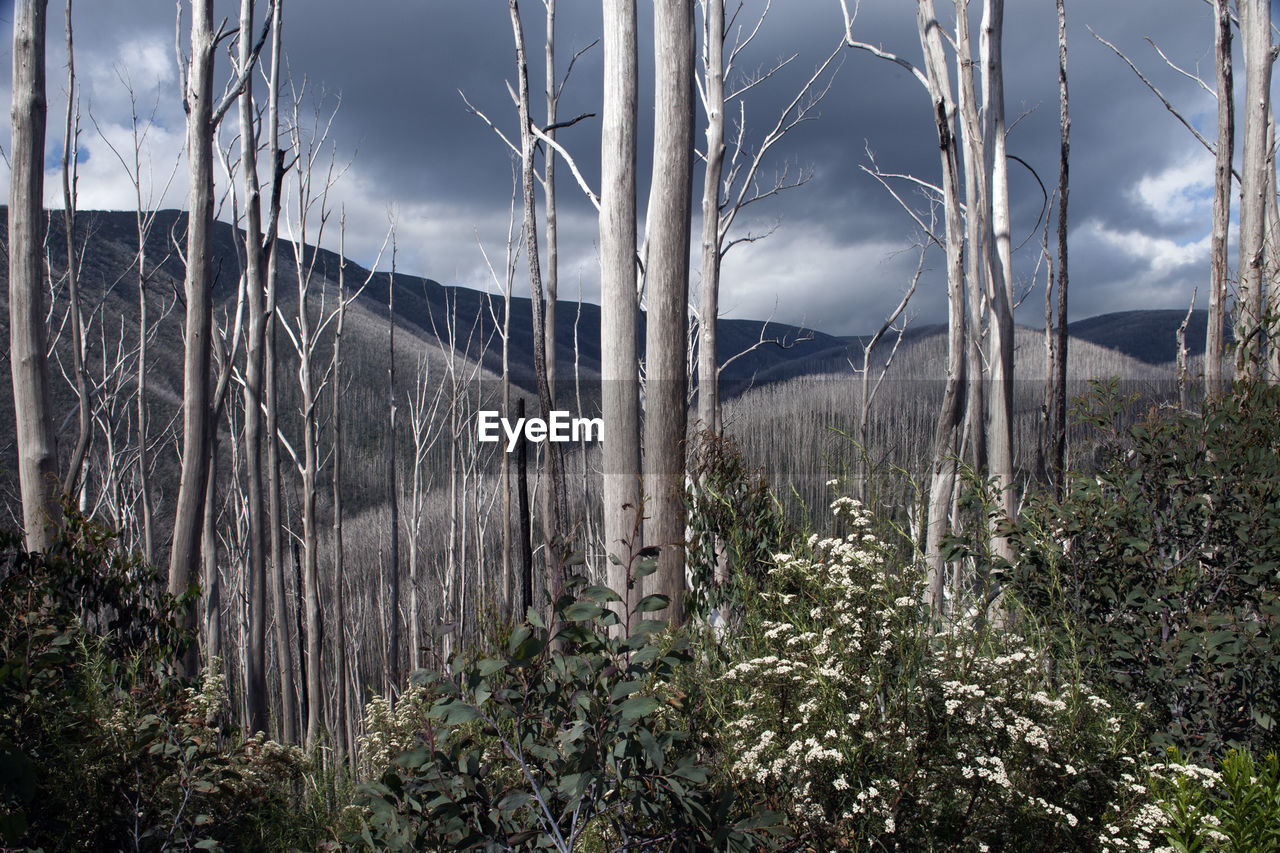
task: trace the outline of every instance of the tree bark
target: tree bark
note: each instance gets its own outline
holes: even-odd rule
[[[48,548],[61,517],[55,436],[51,424],[47,386],[43,238],[43,170],[47,107],[45,78],[46,0],[17,0],[13,5],[13,54],[11,170],[8,213],[9,261],[10,360],[16,421],[20,487],[27,549],[40,552]]]
[[[399,506],[397,482],[397,413],[395,371],[395,328],[394,295],[397,250],[394,224],[392,234],[392,261],[388,287],[388,395],[389,415],[387,473],[387,484],[390,513],[390,610],[389,645],[387,669],[388,685],[388,696],[395,697],[401,692],[400,669],[400,653],[401,637],[399,613],[400,608],[399,537]]]
[[[918,4],[918,25],[939,142],[946,236],[948,315],[948,353],[946,383],[934,441],[925,547],[927,603],[940,615],[944,609],[943,591],[947,568],[940,547],[948,528],[948,518],[957,479],[958,459],[965,398],[965,317],[964,222],[961,207],[959,167],[956,137],[956,107],[952,97],[941,29],[932,0],[921,0]]]
[[[519,118],[521,130],[521,158],[527,264],[529,269],[532,307],[534,369],[542,419],[549,420],[553,404],[547,374],[548,344],[543,285],[536,226],[534,160],[535,140],[531,128],[529,81],[524,35],[517,0],[508,0],[517,57]],[[558,443],[547,442],[544,449],[547,469],[547,494],[543,521],[550,589],[554,599],[558,594],[560,585],[565,531],[563,527],[566,512],[564,498],[564,483],[561,452]]]
[[[1056,0],[1058,22],[1060,131],[1057,237],[1057,321],[1056,340],[1053,351],[1054,389],[1051,454],[1050,469],[1055,492],[1060,501],[1065,497],[1066,475],[1066,455],[1067,373],[1069,338],[1068,329],[1068,297],[1069,275],[1068,252],[1068,206],[1069,200],[1070,122],[1067,64],[1066,14],[1064,0]],[[1228,176],[1231,170],[1228,160]]]
[[[636,0],[603,0],[603,57],[604,67],[601,150],[601,189],[599,223],[601,270],[601,338],[602,414],[606,426],[602,449],[603,513],[607,584],[623,598],[624,621],[635,599],[627,589],[627,564],[630,553],[642,544],[632,539],[642,530],[638,519],[642,512],[638,362],[638,311],[636,281],[636,184],[638,77]]]
[[[999,504],[1005,517],[1013,518],[1017,504],[1013,447],[1014,335],[1011,246],[1011,221],[1009,197],[1002,54],[1004,0],[985,0],[980,48],[983,72],[985,162],[988,204],[982,212],[989,216],[987,227],[990,243],[988,292],[992,313],[990,352],[992,387],[988,436],[989,460],[999,491]],[[995,555],[1011,561],[1014,556],[1011,544],[1006,537],[997,534],[992,537]]]
[[[685,468],[689,251],[692,185],[694,32],[691,0],[673,0],[656,4],[654,30],[655,82],[655,122],[652,177],[647,217],[649,252],[646,276],[649,306],[646,335],[646,403],[644,458],[645,509],[651,513],[646,529],[646,541],[661,548],[652,591],[668,596],[667,619],[674,625],[683,621],[685,507],[683,494]]]
[[[1267,355],[1266,332],[1262,327],[1266,274],[1265,228],[1267,181],[1267,126],[1270,103],[1270,87],[1272,60],[1270,39],[1271,13],[1269,0],[1237,0],[1246,76],[1244,130],[1241,176],[1241,192],[1239,252],[1239,285],[1236,370],[1243,376],[1253,378],[1259,376]]]
[[[544,335],[547,347],[547,381],[553,405],[557,395],[556,334],[556,308],[558,297],[558,224],[555,176],[557,155],[548,145],[545,151],[544,183],[547,257],[545,273],[546,305],[544,319]],[[555,139],[558,107],[558,98],[555,65],[555,28],[556,0],[545,0],[545,78],[546,124],[548,137]]]
[[[197,581],[200,559],[200,535],[208,465],[207,450],[210,411],[211,291],[211,233],[213,225],[213,70],[215,49],[212,0],[192,0],[189,67],[185,100],[187,115],[187,153],[191,183],[187,228],[187,266],[184,285],[186,301],[185,348],[183,375],[183,438],[181,470],[170,559],[169,592],[179,596]],[[199,671],[195,653],[189,653],[184,661],[186,675],[193,676]],[[194,627],[195,605],[187,606],[184,624]]]
[[[1215,159],[1213,213],[1210,250],[1211,260],[1209,297],[1204,366],[1205,390],[1206,396],[1218,394],[1224,385],[1223,364],[1225,349],[1224,336],[1229,269],[1228,257],[1233,148],[1235,131],[1233,66],[1231,48],[1232,32],[1229,0],[1214,0],[1215,48],[1215,75],[1217,99],[1217,135]]]
[[[703,429],[719,434],[721,426],[718,380],[717,322],[721,259],[720,220],[720,191],[725,153],[724,128],[725,93],[724,88],[724,35],[725,19],[724,0],[705,0],[704,67],[707,121],[706,132],[706,160],[702,204],[700,307],[698,363],[698,419]]]
[[[91,392],[85,363],[84,328],[79,291],[79,267],[76,247],[77,157],[78,117],[78,92],[74,58],[74,43],[71,0],[67,0],[65,10],[65,25],[68,75],[67,100],[65,115],[62,175],[64,208],[63,217],[66,240],[67,282],[72,344],[73,378],[77,400],[77,439],[62,485],[62,491],[69,500],[75,499],[83,484],[85,462],[91,439]]]
[[[243,388],[248,552],[247,572],[249,627],[246,659],[248,722],[250,731],[266,731],[269,713],[266,682],[266,524],[262,447],[262,392],[266,321],[260,186],[257,171],[258,132],[251,76],[240,97],[239,109],[241,158],[245,197],[245,279],[249,324],[246,346],[246,368]],[[254,0],[241,0],[239,60],[242,69],[251,61]]]
[[[339,762],[345,757],[351,758],[351,746],[348,740],[347,694],[348,688],[345,591],[343,586],[344,564],[342,476],[344,449],[343,441],[342,380],[342,342],[345,320],[346,299],[345,276],[345,218],[344,214],[340,244],[339,263],[338,314],[332,358],[332,468],[331,472],[333,510],[332,533],[333,562],[332,599],[335,609],[333,624],[335,662],[334,671],[336,697],[333,721],[333,733]]]

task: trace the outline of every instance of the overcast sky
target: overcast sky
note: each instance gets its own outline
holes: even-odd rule
[[[470,287],[493,288],[478,242],[501,264],[512,192],[512,158],[497,134],[466,110],[459,90],[512,136],[518,131],[506,84],[515,74],[508,6],[496,0],[286,0],[284,33],[289,74],[297,87],[305,81],[304,122],[337,109],[328,140],[347,169],[331,194],[332,207],[346,206],[348,254],[363,263],[373,263],[393,212],[398,221],[400,270]],[[1215,100],[1197,84],[1169,69],[1145,40],[1148,36],[1182,67],[1212,79],[1211,6],[1203,0],[1067,0],[1072,120],[1071,205],[1071,319],[1136,308],[1183,308],[1207,278],[1212,158],[1118,58],[1094,39],[1089,28],[1126,50],[1207,138],[1214,136]],[[886,191],[862,171],[872,151],[881,169],[938,180],[936,139],[925,89],[902,68],[866,54],[847,50],[833,84],[814,116],[780,142],[763,175],[768,181],[782,168],[813,170],[810,183],[750,208],[739,221],[739,235],[776,229],[767,239],[736,246],[725,260],[721,301],[726,317],[774,318],[842,335],[873,330],[905,289],[917,262],[915,225]],[[108,141],[132,163],[128,80],[143,121],[154,113],[144,156],[144,195],[169,208],[186,206],[184,164],[160,196],[181,152],[184,128],[175,57],[175,6],[170,0],[83,0],[75,6],[76,57],[82,88],[80,208],[133,209],[135,191]],[[1051,0],[1010,0],[1006,13],[1005,58],[1006,104],[1012,128],[1008,148],[1052,187],[1058,175],[1057,25]],[[789,66],[754,89],[743,107],[749,149],[776,120],[778,111],[839,42],[843,25],[839,0],[776,0],[757,37],[739,60],[738,78],[795,54]],[[596,218],[567,169],[560,168],[561,297],[598,298]],[[862,0],[854,36],[918,62],[913,3],[903,0]],[[66,86],[62,2],[50,2],[48,200],[61,206],[58,167]],[[560,68],[601,33],[600,5],[590,0],[560,0],[556,41]],[[601,58],[598,44],[579,59],[563,95],[561,118],[598,110]],[[641,206],[646,195],[652,108],[651,3],[641,1]],[[1041,191],[1029,171],[1011,164],[1015,242],[1028,238],[1042,206]],[[599,119],[589,118],[560,134],[589,182],[598,188]],[[933,250],[912,309],[918,323],[943,321],[942,253]],[[536,113],[541,112],[543,5],[537,0],[522,3],[534,74]],[[1041,241],[1034,235],[1018,255],[1018,285],[1030,287]],[[1018,319],[1034,324],[1042,313],[1043,270]],[[2,2],[4,51],[10,52],[12,3]],[[747,0],[737,21],[752,24],[764,0]],[[220,0],[215,13],[236,20],[239,4]],[[236,134],[234,109],[224,127],[224,143]],[[898,185],[905,199],[922,203],[907,184]],[[324,241],[336,249],[336,216]],[[7,150],[8,108],[0,118]]]

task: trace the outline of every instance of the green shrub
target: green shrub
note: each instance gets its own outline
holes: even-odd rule
[[[844,526],[844,535],[820,540],[816,535],[791,553],[778,555],[740,632],[723,638],[724,655],[707,655],[708,670],[698,678],[720,715],[722,771],[745,792],[771,796],[770,805],[786,813],[809,842],[821,850],[1038,849],[1092,849],[1119,788],[1119,776],[1136,763],[1125,754],[1133,728],[1107,701],[1079,682],[1056,687],[1041,669],[1042,651],[1000,631],[937,630],[921,602],[922,582],[915,569],[890,567],[858,501],[840,496],[831,507]]]
[[[1131,428],[1118,428],[1125,403],[1113,386],[1100,386],[1087,421],[1101,437],[1095,474],[1074,476],[1064,503],[1034,500],[1013,529],[1020,559],[1006,574],[1010,589],[1049,630],[1058,660],[1081,662],[1088,678],[1146,706],[1157,746],[1173,745],[1202,758],[1220,755],[1231,745],[1262,751],[1280,747],[1276,716],[1280,697],[1280,387],[1239,384],[1230,394],[1206,403],[1202,415],[1166,409],[1153,411]]]
[[[68,511],[65,526],[45,554],[25,553],[15,535],[0,536],[0,844],[54,850],[156,850],[174,848],[261,850],[317,846],[326,817],[306,807],[298,793],[308,765],[299,752],[259,738],[244,739],[226,722],[231,715],[223,678],[214,670],[207,671],[198,687],[186,687],[174,674],[174,663],[188,639],[179,628],[178,603],[164,592],[158,574],[138,560],[118,553],[110,533]]]
[[[403,714],[375,704],[371,747],[386,755],[417,725],[414,748],[400,754],[379,781],[364,786],[365,825],[357,842],[378,850],[551,850],[606,849],[649,850],[755,849],[764,819],[735,813],[732,791],[716,788],[678,725],[680,696],[670,688],[674,671],[689,659],[685,639],[660,632],[665,623],[641,618],[643,613],[667,607],[663,596],[649,596],[636,605],[635,621],[624,626],[607,604],[620,600],[614,592],[576,578],[568,582],[548,628],[531,609],[528,622],[515,628],[501,652],[469,660],[455,659],[450,678],[423,672]],[[640,575],[653,569],[648,559]]]

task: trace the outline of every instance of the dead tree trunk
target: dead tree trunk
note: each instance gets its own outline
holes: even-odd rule
[[[988,294],[992,313],[990,352],[992,383],[988,437],[989,461],[1000,491],[999,502],[1005,517],[1013,518],[1017,503],[1013,439],[1014,361],[1014,323],[1013,312],[1011,222],[1009,197],[1002,54],[1004,0],[985,0],[980,45],[983,74],[985,180],[989,193],[982,213],[989,217],[986,228],[990,241]],[[1008,539],[1000,535],[993,535],[993,550],[999,556],[1011,561],[1014,555]]]
[[[705,0],[704,54],[706,126],[706,161],[702,202],[702,224],[698,366],[698,417],[702,428],[718,434],[720,430],[720,412],[718,378],[717,324],[720,268],[721,264],[720,195],[725,149],[724,29],[725,25],[724,0]]]
[[[342,345],[347,300],[345,282],[345,212],[341,225],[338,280],[338,316],[334,336],[332,360],[332,468],[331,473],[333,512],[332,529],[333,566],[332,599],[335,609],[333,624],[335,662],[334,670],[336,699],[333,720],[333,733],[339,762],[346,756],[350,767],[354,770],[352,745],[349,740],[348,697],[349,685],[346,632],[346,608],[344,582],[343,497],[343,420],[342,411],[343,379]]]
[[[185,354],[183,376],[183,439],[180,477],[170,559],[169,592],[179,596],[197,581],[200,558],[200,534],[208,468],[207,455],[210,399],[211,303],[211,233],[213,225],[213,73],[215,42],[212,0],[192,0],[189,67],[185,95],[187,122],[187,153],[190,175],[190,194],[187,229],[185,292],[186,302]],[[186,675],[194,675],[198,668],[196,657],[190,653],[185,661]],[[192,625],[196,612],[189,605],[185,624]]]
[[[521,146],[522,189],[524,204],[524,225],[527,244],[526,255],[530,277],[533,324],[533,354],[541,417],[545,420],[550,418],[552,403],[547,371],[547,329],[544,309],[544,295],[536,226],[534,160],[535,139],[531,124],[528,68],[523,29],[517,0],[509,0],[509,9],[515,43],[518,72],[518,99]],[[559,589],[565,519],[564,484],[561,453],[558,443],[548,442],[545,447],[548,492],[544,511],[544,532],[550,588],[554,597]]]
[[[388,696],[395,698],[401,690],[400,675],[400,656],[401,634],[400,630],[399,505],[397,479],[397,413],[395,371],[395,328],[394,295],[397,252],[396,231],[394,223],[392,229],[392,252],[391,271],[388,283],[388,393],[389,416],[387,462],[387,483],[390,513],[390,611],[389,644],[387,668]]]
[[[10,360],[16,421],[24,531],[28,550],[46,550],[60,519],[56,445],[50,417],[47,383],[44,290],[43,222],[43,169],[47,108],[45,78],[46,0],[17,0],[13,5],[13,55],[11,168],[8,217],[9,261]]]
[[[965,351],[964,232],[956,135],[956,112],[944,51],[944,43],[933,0],[922,0],[918,5],[918,25],[939,142],[946,236],[948,315],[948,353],[946,383],[934,441],[925,547],[927,603],[939,614],[944,608],[943,588],[946,575],[941,543],[949,527],[948,519],[956,482],[965,397]]]
[[[1215,158],[1213,216],[1210,248],[1211,260],[1208,314],[1205,348],[1204,371],[1206,396],[1219,393],[1223,386],[1224,331],[1226,323],[1226,306],[1229,270],[1228,257],[1233,148],[1235,127],[1233,67],[1231,49],[1232,32],[1229,0],[1214,0],[1215,46],[1215,72],[1217,100],[1217,136]]]
[[[604,543],[607,582],[624,600],[623,609],[629,613],[632,597],[628,594],[626,564],[629,550],[642,544],[632,541],[641,509],[640,415],[638,373],[638,312],[636,281],[636,138],[638,94],[637,21],[635,0],[603,0],[603,36],[604,80],[602,118],[600,207],[602,410],[606,428],[602,450]]]
[[[652,179],[647,218],[649,252],[647,268],[648,312],[646,347],[646,404],[644,458],[645,508],[651,514],[645,539],[661,548],[653,591],[668,596],[667,620],[676,625],[683,620],[685,518],[683,493],[685,468],[689,251],[692,183],[694,34],[692,0],[673,0],[655,6],[654,43],[655,69],[655,125]]]
[[[245,192],[244,271],[249,324],[246,346],[246,366],[243,389],[248,551],[247,573],[249,633],[246,659],[248,720],[250,731],[266,731],[269,712],[266,682],[266,523],[262,458],[262,394],[266,323],[261,198],[257,161],[258,141],[256,108],[251,77],[240,97],[239,111],[242,172]],[[250,34],[253,29],[255,0],[241,0],[239,63],[244,68],[251,60]]]
[[[1269,0],[1237,0],[1246,76],[1244,130],[1241,176],[1241,192],[1239,252],[1239,284],[1236,371],[1243,376],[1253,378],[1260,376],[1267,357],[1266,331],[1263,327],[1266,283],[1266,262],[1265,229],[1267,181],[1267,127],[1270,104],[1270,83],[1273,58],[1270,44],[1271,12]]]
[[[66,237],[67,283],[72,344],[73,379],[77,401],[77,440],[62,485],[62,491],[71,501],[84,483],[84,468],[92,434],[90,409],[92,404],[90,385],[85,364],[84,329],[79,290],[79,267],[76,246],[77,157],[78,151],[77,140],[79,132],[78,93],[74,59],[74,44],[72,14],[72,0],[67,0],[65,11],[65,25],[68,73],[67,103],[65,114],[62,176],[64,208],[63,218]]]
[[[1064,0],[1056,0],[1058,23],[1060,131],[1057,237],[1057,320],[1056,341],[1053,349],[1054,397],[1052,404],[1052,433],[1050,469],[1055,492],[1059,500],[1065,497],[1066,475],[1066,448],[1067,372],[1069,339],[1068,330],[1068,294],[1069,276],[1068,253],[1068,204],[1069,198],[1070,122],[1067,64],[1066,18]],[[1231,167],[1228,160],[1228,176]]]

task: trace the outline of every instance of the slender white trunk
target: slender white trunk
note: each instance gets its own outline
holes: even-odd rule
[[[1215,160],[1213,213],[1211,237],[1211,270],[1204,367],[1206,396],[1219,393],[1223,386],[1224,335],[1229,268],[1228,259],[1232,166],[1235,127],[1233,67],[1231,49],[1232,32],[1229,0],[1214,0],[1215,46],[1215,75],[1217,99],[1217,135]]]
[[[1263,310],[1266,285],[1266,262],[1265,231],[1267,180],[1267,126],[1270,104],[1270,87],[1272,60],[1270,39],[1271,13],[1269,0],[1237,0],[1245,68],[1245,106],[1241,176],[1241,192],[1239,252],[1239,272],[1236,369],[1245,376],[1257,377],[1266,357],[1266,346]]]
[[[212,0],[193,0],[190,42],[190,58],[185,96],[187,116],[187,153],[190,175],[190,194],[187,227],[185,294],[186,299],[185,348],[183,375],[183,439],[180,477],[170,559],[169,592],[179,596],[197,581],[200,559],[200,536],[206,486],[210,396],[211,306],[211,233],[213,225],[213,70],[215,49]],[[184,662],[186,674],[193,677],[199,669],[195,653],[188,654]],[[195,609],[187,607],[185,624],[194,625]]]
[[[698,417],[702,428],[718,434],[720,430],[720,407],[718,381],[717,320],[721,261],[720,220],[720,186],[722,181],[725,150],[724,117],[725,100],[724,81],[724,0],[705,0],[704,68],[707,121],[706,132],[706,159],[702,203],[702,217],[699,346],[698,351]]]
[[[641,546],[640,416],[638,370],[638,309],[636,287],[636,180],[638,80],[636,0],[603,0],[603,48],[604,66],[601,155],[600,255],[601,259],[601,358],[603,418],[607,427],[602,448],[604,543],[607,583],[626,600],[624,619],[632,601],[627,589],[627,565],[630,552]]]
[[[652,178],[647,217],[649,251],[646,278],[649,307],[646,330],[646,405],[644,455],[645,508],[650,520],[646,526],[646,541],[661,548],[651,591],[669,596],[666,618],[674,625],[683,621],[685,506],[683,491],[685,469],[689,255],[692,183],[694,30],[691,0],[673,0],[655,5],[654,42],[655,72],[655,121]]]
[[[926,581],[926,601],[940,614],[944,608],[943,589],[946,575],[941,543],[949,527],[950,508],[955,490],[961,431],[964,413],[965,345],[964,232],[956,135],[956,108],[951,95],[951,85],[945,57],[943,39],[933,0],[921,0],[918,5],[918,25],[939,141],[946,237],[948,316],[948,354],[946,384],[935,435],[925,541]]]

